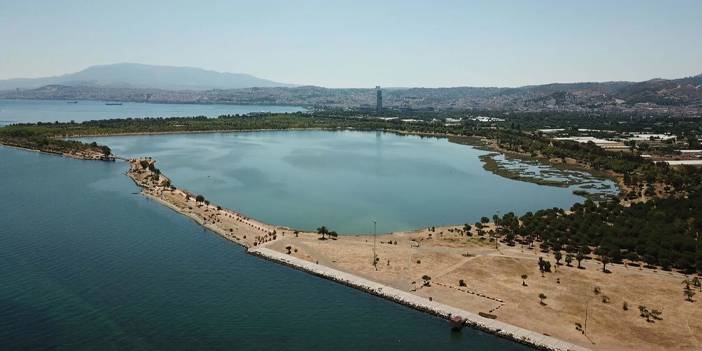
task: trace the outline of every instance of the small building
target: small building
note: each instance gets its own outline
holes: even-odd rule
[[[580,137],[566,137],[554,138],[554,140],[565,141],[572,141],[577,142],[583,144],[589,143],[593,143],[603,149],[615,151],[622,150],[630,150],[629,146],[628,146],[621,142],[604,139],[597,138],[589,136],[584,136]]]
[[[666,163],[671,166],[682,166],[686,165],[693,166],[702,166],[702,160],[698,159],[694,159],[692,160],[670,160],[660,161]]]

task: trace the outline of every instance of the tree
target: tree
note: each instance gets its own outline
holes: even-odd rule
[[[575,257],[578,263],[578,264],[577,268],[582,269],[581,262],[585,257],[585,255],[583,251],[581,250],[580,249]]]
[[[540,300],[540,304],[543,305],[545,305],[544,301],[547,297],[544,293],[540,293],[538,296]]]
[[[196,202],[201,202],[205,201],[205,199],[203,195],[197,195],[196,198]]]
[[[528,275],[526,274],[522,274],[521,277],[523,281],[522,284],[522,286],[527,286],[526,281],[526,280],[528,277]]]
[[[691,287],[692,281],[686,278],[682,282],[683,286],[684,285],[683,289],[683,293],[685,296],[687,301],[692,302],[693,302],[692,298],[695,294],[695,293]]]
[[[569,253],[565,256],[565,261],[567,266],[570,267],[573,259],[573,255]]]
[[[338,237],[338,233],[335,231],[331,231],[328,233],[331,238],[336,239]]]
[[[557,265],[560,265],[560,261],[562,258],[562,254],[560,250],[558,250],[554,253],[554,257],[556,261]]]
[[[684,293],[685,296],[687,301],[692,302],[694,302],[693,301],[692,297],[696,294],[695,293],[692,289],[684,289],[683,293]]]
[[[422,278],[423,282],[423,286],[430,286],[431,278],[431,277],[427,275],[423,275]]]
[[[463,229],[465,235],[469,236],[473,235],[471,233],[471,225],[470,225],[467,223],[465,223]]]
[[[691,284],[695,287],[702,291],[702,282],[699,277],[695,276],[691,281]]]
[[[292,247],[290,246],[286,246],[285,249],[287,250],[287,254],[290,255],[291,253]]]
[[[324,226],[320,226],[322,227],[317,228],[317,233],[321,235],[321,240],[325,240],[325,235],[329,233],[328,229]]]
[[[486,224],[491,220],[487,217],[483,216],[480,220],[481,224]]]
[[[103,145],[99,147],[104,156],[109,156],[111,154],[111,150],[108,146],[104,145]]]
[[[550,272],[551,270],[551,264],[549,261],[545,260],[541,257],[539,257],[538,263],[540,272],[543,278],[545,272]]]

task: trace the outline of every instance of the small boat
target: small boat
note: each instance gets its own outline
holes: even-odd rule
[[[452,326],[451,330],[454,332],[458,332],[462,330],[465,325],[466,321],[467,320],[457,315],[455,316],[451,316],[450,319]]]
[[[116,105],[122,105],[122,103],[105,103],[105,105],[111,106]]]
[[[67,101],[68,104],[76,104],[79,102],[77,101]]]

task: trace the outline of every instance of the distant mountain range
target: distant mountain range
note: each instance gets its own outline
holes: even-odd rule
[[[248,74],[234,73],[223,73],[197,68],[149,65],[132,63],[117,63],[119,64],[99,65],[90,67],[78,72],[53,77],[37,78],[23,78],[4,80],[0,80],[0,90],[21,89],[33,89],[48,85],[59,85],[85,87],[139,88],[171,90],[193,90],[230,89],[260,87],[284,87],[293,85],[281,83],[259,78]]]
[[[186,103],[271,104],[373,110],[376,101],[374,89],[333,89],[311,86],[293,86],[260,79],[246,75],[211,72],[200,69],[126,64],[96,66],[71,75],[31,80],[37,88],[0,91],[0,99],[48,99]],[[654,79],[642,82],[608,82],[560,83],[512,88],[477,87],[429,88],[388,88],[383,91],[383,107],[399,110],[428,109],[458,109],[536,111],[633,111],[645,113],[656,112],[687,116],[702,116],[702,75],[678,79]],[[29,83],[24,80],[0,81],[0,89],[10,87],[18,82]]]

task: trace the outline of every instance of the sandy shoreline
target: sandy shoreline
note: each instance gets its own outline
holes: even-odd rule
[[[537,348],[549,350],[654,350],[665,349],[698,350],[702,343],[696,336],[696,330],[702,331],[702,309],[699,304],[684,305],[679,290],[682,274],[610,264],[612,274],[602,273],[599,262],[589,257],[582,264],[582,270],[570,265],[555,265],[554,272],[539,274],[536,259],[554,260],[553,253],[540,251],[538,247],[510,247],[503,244],[495,245],[489,236],[481,236],[475,229],[467,236],[461,226],[448,226],[379,235],[377,251],[368,235],[346,235],[321,241],[317,233],[300,231],[264,223],[232,210],[222,208],[185,190],[168,187],[162,184],[167,178],[156,169],[152,159],[129,160],[130,168],[128,174],[142,190],[142,194],[185,216],[222,237],[246,248],[248,253],[349,286],[440,317],[461,316],[466,325]],[[652,323],[638,316],[637,305],[665,311],[669,317]],[[377,252],[378,265],[372,265],[372,252]],[[539,302],[538,296],[544,293],[548,296],[547,302]],[[422,284],[423,276],[431,276],[431,284]],[[521,276],[527,274],[529,284],[523,283]],[[606,293],[593,293],[594,287]],[[631,306],[622,311],[622,304]],[[491,223],[484,230],[489,232]]]
[[[555,272],[540,276],[535,264],[538,257],[553,260],[553,253],[540,253],[538,248],[497,246],[474,232],[467,237],[461,226],[447,226],[380,235],[377,256],[381,264],[372,265],[370,237],[361,235],[345,235],[333,240],[320,240],[317,233],[295,231],[289,228],[263,223],[240,213],[211,204],[202,197],[169,186],[170,180],[158,171],[152,159],[128,160],[131,169],[126,174],[142,189],[141,194],[187,217],[224,238],[244,247],[248,253],[349,286],[440,317],[461,316],[469,326],[540,349],[553,350],[653,350],[666,349],[697,350],[702,348],[702,340],[696,336],[702,329],[702,311],[699,304],[683,304],[679,289],[683,274],[610,264],[613,274],[602,274],[597,261],[586,258],[582,270],[560,264],[555,266]],[[652,322],[639,318],[636,305],[665,311],[667,318]],[[547,302],[539,304],[536,296],[544,292],[549,296]],[[431,284],[419,284],[426,274],[431,275]],[[592,293],[593,287],[605,292],[607,296]],[[622,304],[631,306],[631,311],[621,309]],[[578,328],[583,322],[588,334]],[[527,272],[529,285],[522,283]]]
[[[458,316],[465,320],[465,325],[505,338],[543,350],[579,351],[590,349],[561,340],[499,321],[482,317],[475,313],[453,307],[404,291],[317,263],[307,261],[270,249],[267,245],[285,237],[289,239],[297,236],[288,228],[274,226],[255,221],[234,211],[228,210],[212,204],[199,204],[198,210],[188,204],[194,204],[187,191],[171,190],[159,185],[160,178],[154,179],[155,172],[140,165],[141,160],[130,160],[130,169],[127,174],[142,190],[143,195],[173,210],[190,218],[202,226],[247,249],[248,253],[373,294],[418,310],[449,319],[453,316]],[[220,220],[223,216],[229,219],[236,218],[238,223],[250,221],[248,236],[239,231],[228,230],[227,223]],[[271,239],[256,239],[265,233]],[[204,214],[211,211],[216,211],[214,216]],[[152,160],[148,160],[149,166],[154,164]],[[253,241],[251,236],[258,234]],[[302,233],[308,236],[312,233]]]

